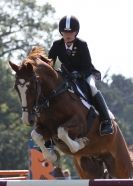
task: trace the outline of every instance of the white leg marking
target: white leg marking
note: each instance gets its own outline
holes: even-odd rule
[[[59,127],[58,130],[58,138],[60,139],[65,143],[66,143],[72,153],[75,153],[85,147],[85,143],[81,140],[77,141],[73,140],[68,136],[68,132],[66,131],[65,130],[63,127]]]
[[[29,82],[25,83],[24,85],[25,80],[23,79],[19,79],[20,83],[24,84],[23,86],[19,85],[18,84],[18,89],[21,97],[22,103],[22,107],[27,107],[27,103],[26,96],[27,84],[28,86]],[[23,111],[22,114],[22,119],[23,123],[28,124],[29,124],[28,117],[28,112]]]
[[[56,154],[52,153],[52,154],[48,151],[44,144],[45,144],[45,142],[43,138],[44,137],[35,131],[37,130],[33,130],[31,133],[31,136],[34,141],[40,148],[42,152],[44,158],[50,160],[48,161],[54,162],[58,159],[57,158]]]

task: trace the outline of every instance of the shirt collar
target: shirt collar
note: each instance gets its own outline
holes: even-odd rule
[[[73,46],[73,42],[69,48],[65,42],[65,48],[71,50],[72,50]]]

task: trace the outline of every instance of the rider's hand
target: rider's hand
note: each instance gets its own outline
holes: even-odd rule
[[[74,70],[71,74],[71,78],[74,79],[76,79],[81,78],[81,74],[79,72],[75,71]]]

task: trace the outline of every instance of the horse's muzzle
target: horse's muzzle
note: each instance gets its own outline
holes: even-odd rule
[[[21,117],[23,124],[30,125],[29,123],[28,114],[29,116],[28,112],[22,112],[22,119]]]
[[[28,116],[29,125],[34,126],[32,125],[36,124],[37,118],[35,113],[30,113]]]

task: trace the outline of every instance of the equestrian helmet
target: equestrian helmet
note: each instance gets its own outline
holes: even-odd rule
[[[62,32],[77,32],[77,34],[78,34],[80,26],[78,19],[74,16],[65,16],[60,20],[59,25],[59,30],[60,34]]]

